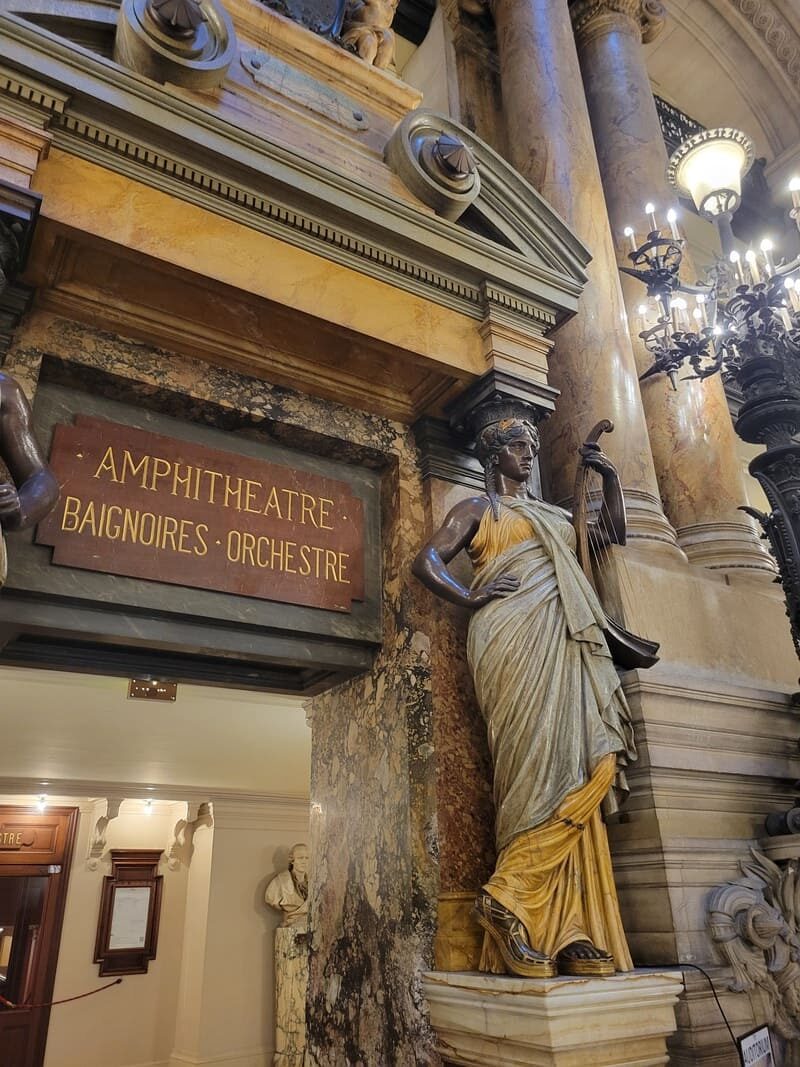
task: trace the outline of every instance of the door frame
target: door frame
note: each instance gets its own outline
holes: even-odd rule
[[[37,855],[37,859],[50,859],[49,863],[37,863],[25,862],[26,857],[20,852],[7,853],[0,851],[0,876],[18,877],[44,874],[49,879],[43,912],[35,978],[32,989],[33,1004],[47,1004],[52,998],[60,947],[68,886],[80,813],[78,806],[49,806],[43,814],[34,806],[16,805],[1,805],[0,820],[17,815],[52,821],[54,816],[59,820],[59,830],[51,856]],[[50,1006],[31,1009],[31,1026],[35,1029],[25,1067],[42,1067],[49,1026]],[[53,867],[61,868],[56,873]]]

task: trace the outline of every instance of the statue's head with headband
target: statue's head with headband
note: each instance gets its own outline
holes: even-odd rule
[[[508,445],[527,435],[531,441],[534,455],[538,454],[540,446],[539,432],[533,422],[521,418],[509,417],[490,423],[481,430],[476,441],[476,454],[484,469],[484,473],[486,492],[489,498],[495,520],[499,519],[499,495],[497,489],[497,470],[501,453]]]

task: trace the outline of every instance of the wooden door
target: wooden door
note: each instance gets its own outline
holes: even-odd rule
[[[77,808],[49,808],[43,814],[33,809],[0,806],[0,996],[18,1006],[12,1009],[0,1002],[0,1064],[4,1067],[42,1067],[50,1009],[45,1006],[52,996],[68,879],[78,815]]]

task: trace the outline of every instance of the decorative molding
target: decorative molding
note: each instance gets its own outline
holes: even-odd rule
[[[24,113],[28,122],[50,122],[54,146],[213,212],[477,319],[484,315],[481,287],[488,282],[539,308],[555,322],[575,312],[590,254],[560,219],[512,167],[466,129],[459,127],[459,137],[476,159],[481,178],[481,193],[473,206],[497,241],[421,212],[411,203],[397,200],[232,123],[194,101],[166,91],[7,13],[0,15],[0,49],[14,50],[15,72],[0,76],[0,112]],[[48,91],[41,78],[57,83],[58,91]],[[36,79],[18,72],[27,66]],[[324,220],[337,216],[336,225]]]
[[[28,312],[33,302],[35,291],[32,287],[18,283],[12,283],[4,288],[0,293],[0,365],[3,365],[12,343],[15,332],[24,315]]]
[[[800,88],[800,38],[790,24],[779,12],[777,5],[771,0],[732,0],[737,9],[754,28],[770,50],[790,80],[796,87]]]
[[[714,890],[708,901],[708,925],[713,941],[734,972],[729,986],[730,991],[761,994],[759,1003],[767,1008],[766,1022],[788,1041],[800,1038],[800,935],[800,895],[796,889],[800,848],[800,837],[793,837],[793,857],[780,865],[755,849],[751,849],[752,859],[739,861],[743,876]]]
[[[452,430],[465,441],[472,441],[481,427],[505,417],[518,417],[538,423],[548,416],[554,408],[558,391],[546,384],[533,382],[502,370],[491,370],[475,382],[448,406],[447,412]]]
[[[8,100],[16,102],[19,106],[18,112],[30,121],[32,108],[48,121],[55,116],[63,114],[70,99],[69,95],[54,89],[50,86],[23,75],[6,67],[0,66],[0,94]],[[12,114],[17,110],[12,107]]]
[[[576,36],[586,40],[618,23],[614,16],[620,15],[628,19],[640,32],[643,43],[649,43],[656,38],[663,28],[667,15],[666,9],[660,0],[570,0],[570,12]]]
[[[433,478],[470,488],[481,494],[485,491],[484,470],[474,454],[456,445],[446,420],[428,416],[424,416],[415,423],[412,428],[420,455],[420,470],[424,481]]]
[[[287,797],[258,799],[242,798],[234,799],[215,792],[212,806],[214,826],[216,830],[241,829],[267,829],[306,830],[310,817],[310,804],[308,798],[296,799]]]
[[[309,802],[307,797],[280,796],[268,793],[248,793],[227,789],[214,789],[203,786],[186,786],[155,782],[112,782],[90,779],[48,779],[48,796],[68,798],[121,796],[128,800],[146,801],[155,797],[160,801],[183,802],[198,808],[207,803],[218,804],[222,811],[258,812],[263,809],[272,812],[274,818],[285,819],[302,810],[308,811]],[[35,778],[15,778],[0,776],[0,795],[28,796],[35,800],[42,792],[42,780]],[[217,823],[217,811],[213,816]]]

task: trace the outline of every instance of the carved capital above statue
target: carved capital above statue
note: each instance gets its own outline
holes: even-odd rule
[[[570,11],[576,37],[580,43],[591,39],[595,34],[605,32],[611,26],[619,22],[620,17],[628,19],[639,31],[643,43],[649,43],[657,37],[666,21],[667,11],[661,0],[571,0]]]

